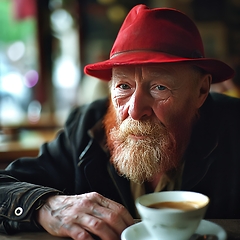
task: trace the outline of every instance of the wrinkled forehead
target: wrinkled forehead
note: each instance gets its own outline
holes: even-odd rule
[[[183,63],[163,63],[159,64],[154,64],[138,65],[120,66],[114,66],[112,69],[113,74],[130,73],[137,71],[141,71],[149,73],[156,73],[161,72],[165,70],[175,69],[177,72],[177,70],[190,71],[194,68],[193,67],[191,64]]]
[[[179,78],[184,77],[186,77],[191,74],[195,71],[193,66],[189,64],[179,63],[169,63],[167,64],[153,64],[143,65],[123,66],[117,66],[113,67],[112,72],[112,80],[116,79],[128,77],[133,77],[137,74],[141,76],[142,76],[143,79],[148,78],[152,78],[166,76],[178,76]]]

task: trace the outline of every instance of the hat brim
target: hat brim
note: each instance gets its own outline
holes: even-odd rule
[[[112,77],[112,68],[118,66],[144,65],[150,64],[171,63],[176,63],[185,62],[197,66],[212,75],[212,83],[217,83],[232,78],[234,75],[234,70],[229,66],[223,62],[215,59],[207,58],[185,58],[171,55],[163,53],[149,52],[139,51],[141,52],[128,52],[120,53],[116,55],[108,60],[88,65],[84,67],[84,72],[89,75],[106,81],[110,81]]]

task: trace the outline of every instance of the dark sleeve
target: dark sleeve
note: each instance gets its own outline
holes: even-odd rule
[[[70,144],[72,132],[78,123],[73,123],[76,112],[75,110],[70,116],[67,122],[65,129],[60,132],[54,141],[42,145],[38,157],[34,158],[27,157],[18,159],[13,162],[4,170],[0,170],[0,232],[9,234],[20,231],[33,231],[40,230],[39,226],[34,221],[34,212],[43,204],[45,199],[51,195],[66,193],[64,194],[72,193],[74,188],[74,152],[73,150],[74,146]]]
[[[21,231],[38,231],[42,228],[35,222],[34,217],[34,212],[44,204],[44,200],[51,195],[55,195],[61,193],[55,189],[53,189],[32,184],[18,181],[10,176],[4,175],[0,175],[0,193],[1,191],[0,200],[1,205],[0,208],[0,232],[10,234]]]

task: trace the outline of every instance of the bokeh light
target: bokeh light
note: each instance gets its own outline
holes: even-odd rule
[[[21,41],[17,41],[10,45],[10,47],[8,49],[7,54],[10,60],[14,61],[18,61],[19,60],[24,56],[25,52],[25,44]]]
[[[25,74],[24,83],[28,88],[30,88],[34,87],[37,83],[39,79],[39,75],[37,71],[33,70],[30,70]]]

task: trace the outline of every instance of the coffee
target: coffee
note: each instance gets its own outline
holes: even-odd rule
[[[168,201],[169,202],[165,201],[167,202],[158,202],[147,206],[150,208],[161,209],[171,208],[172,209],[177,209],[185,211],[188,211],[196,209],[200,207],[200,206],[199,202],[191,201],[180,201],[176,202]]]

